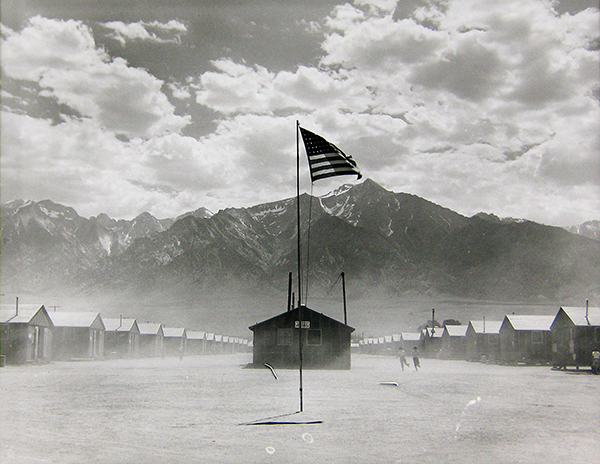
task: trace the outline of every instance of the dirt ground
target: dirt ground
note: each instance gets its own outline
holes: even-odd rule
[[[61,363],[1,368],[0,375],[0,463],[25,463],[369,463],[600,463],[600,377],[586,372],[558,372],[546,367],[518,367],[423,359],[421,371],[402,370],[396,358],[354,355],[350,371],[304,371],[304,413],[295,413],[299,408],[298,371],[277,370],[278,381],[268,369],[244,369],[252,354],[178,358]],[[296,422],[273,425],[246,425],[259,421]]]

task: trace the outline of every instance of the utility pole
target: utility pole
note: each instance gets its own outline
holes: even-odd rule
[[[344,318],[344,324],[347,325],[347,313],[346,294],[345,275],[344,271],[341,273],[342,281],[343,300]]]
[[[298,320],[299,340],[299,392],[300,408],[300,412],[303,412],[303,346],[303,330],[302,311],[302,307],[303,306],[299,305],[298,310],[299,322]]]

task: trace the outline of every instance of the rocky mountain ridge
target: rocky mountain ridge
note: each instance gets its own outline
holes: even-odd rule
[[[445,296],[506,301],[564,301],[600,295],[600,242],[553,227],[522,220],[502,220],[492,215],[482,213],[469,218],[414,195],[390,192],[368,178],[362,183],[351,186],[345,185],[323,197],[301,196],[302,238],[303,281],[318,295],[326,295],[343,270],[353,281],[352,291],[356,297],[385,294],[393,296]],[[45,201],[39,202],[16,201],[2,205],[2,292],[18,292],[26,288],[42,292],[49,288],[89,294],[116,292],[137,295],[156,295],[158,299],[186,295],[192,300],[209,295],[225,301],[231,293],[259,300],[286,291],[287,274],[297,269],[296,198],[291,198],[247,208],[228,208],[213,214],[202,208],[173,219],[160,220],[145,212],[130,221],[112,219],[104,214],[88,219],[82,218],[71,208]]]

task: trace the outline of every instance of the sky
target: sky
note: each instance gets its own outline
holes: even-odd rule
[[[600,219],[600,15],[597,0],[357,0],[353,1],[189,0],[1,0],[1,201],[49,199],[74,208],[86,218],[103,212],[112,217],[130,219],[146,210],[161,219],[204,207],[214,212],[229,207],[245,207],[295,196],[296,175],[296,123],[328,139],[356,161],[365,179],[369,177],[390,191],[414,194],[468,216],[483,212],[564,227]],[[351,177],[338,177],[311,183],[304,157],[300,177],[302,191],[321,196],[343,184],[357,182]]]

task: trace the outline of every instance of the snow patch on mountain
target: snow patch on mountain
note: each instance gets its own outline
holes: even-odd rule
[[[8,206],[8,207],[12,207],[13,204],[20,204],[16,209],[17,212],[23,208],[25,208],[34,203],[33,201],[29,200],[23,202],[22,200],[16,200],[14,201],[9,203]]]
[[[53,211],[49,210],[43,206],[40,206],[39,208],[41,212],[42,212],[50,218],[55,218],[55,219],[63,217],[65,215],[57,211]],[[72,218],[65,217],[65,219],[70,220],[72,220]]]
[[[323,201],[324,197],[319,198],[320,204],[324,211],[330,215],[344,219],[345,221],[354,226],[356,226],[360,218],[360,213],[355,214],[355,204],[354,199],[350,196],[346,196],[341,199],[342,201],[329,206]],[[333,198],[331,196],[327,198]]]
[[[344,194],[353,188],[353,184],[343,184],[343,185],[332,191],[320,197],[321,198],[326,198],[338,196]]]
[[[112,241],[111,237],[105,234],[101,234],[103,235],[99,235],[98,239],[101,247],[106,253],[108,255],[110,255],[112,246]]]
[[[386,237],[390,237],[394,232],[392,228],[393,219],[390,218],[388,221],[388,224],[386,229],[382,231]]]
[[[259,220],[263,218],[268,215],[272,215],[279,216],[287,211],[287,207],[283,205],[278,205],[278,206],[271,208],[262,210],[257,212],[252,215],[254,219]]]
[[[582,235],[589,238],[600,241],[600,220],[591,220],[593,221],[588,221],[582,224],[565,227],[566,230],[570,232],[575,234]]]

